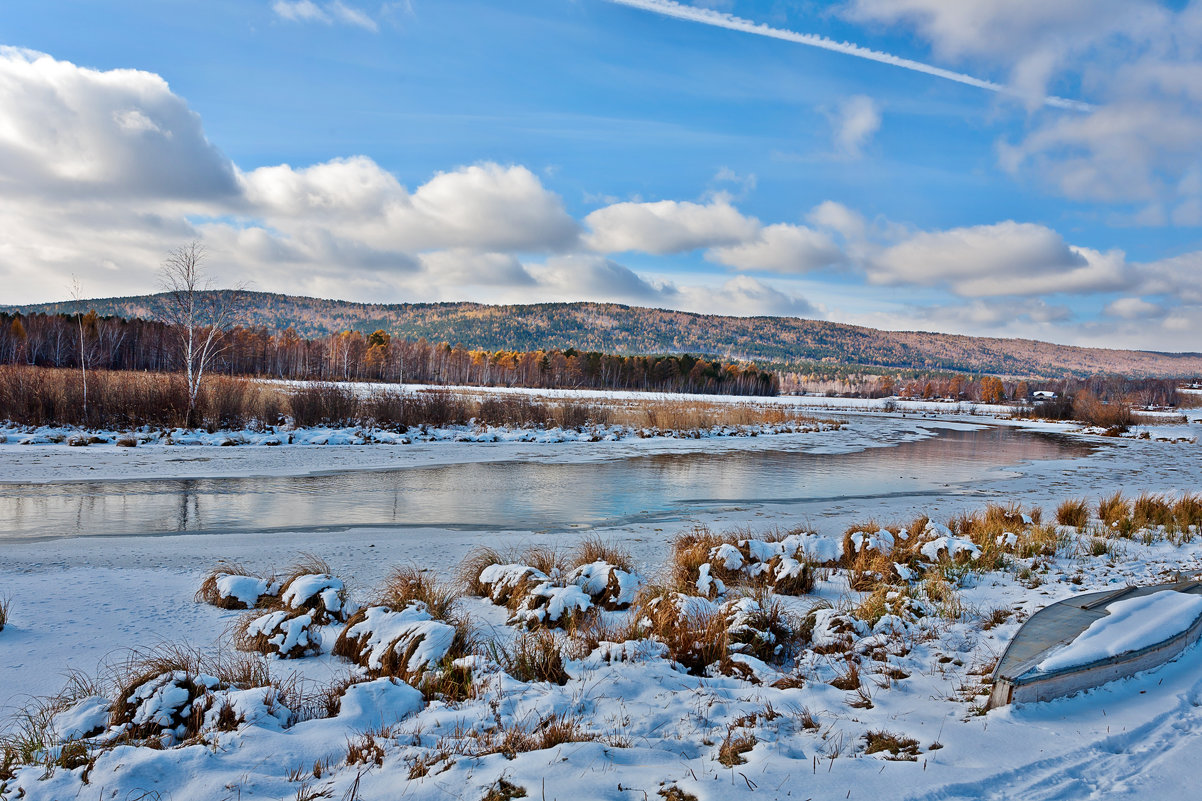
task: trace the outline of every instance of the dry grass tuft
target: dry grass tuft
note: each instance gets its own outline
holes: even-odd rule
[[[652,636],[667,647],[669,656],[692,674],[701,675],[708,666],[725,658],[729,651],[729,629],[724,615],[716,608],[701,599],[673,592],[661,587],[644,588],[636,602],[633,617],[638,621],[639,633],[643,637]]]
[[[349,766],[360,764],[381,767],[385,756],[384,747],[380,741],[390,739],[392,735],[390,730],[386,726],[376,730],[368,730],[359,735],[347,739],[347,755],[345,764]]]
[[[308,611],[313,613],[313,622],[318,625],[324,625],[332,621],[344,621],[347,595],[344,583],[333,574],[331,567],[323,558],[310,553],[305,553],[300,555],[296,561],[288,570],[288,575],[281,585],[279,593],[281,605],[295,611]],[[327,586],[317,590],[307,597],[299,597],[299,593],[289,601],[284,600],[290,596],[290,591],[297,582],[311,576],[328,578]]]
[[[485,596],[489,594],[489,588],[480,582],[480,574],[488,567],[495,564],[507,564],[512,562],[509,555],[489,546],[478,546],[470,551],[460,563],[456,570],[456,577],[468,594],[475,596]]]
[[[347,620],[332,649],[333,654],[347,659],[364,668],[369,677],[390,676],[414,685],[424,684],[431,696],[440,693],[448,693],[460,699],[470,693],[471,670],[461,669],[454,662],[472,652],[474,645],[471,624],[465,617],[446,621],[432,620],[420,614],[405,619],[385,605],[361,608]],[[373,647],[372,614],[378,615],[374,620],[383,620],[381,630],[389,633],[391,641],[379,640],[381,647]],[[430,643],[436,643],[440,651],[418,651],[430,647]],[[422,606],[407,611],[424,611]],[[405,624],[398,626],[393,622],[398,620]],[[461,692],[464,682],[469,688]]]
[[[566,643],[563,637],[547,629],[538,629],[520,632],[508,646],[493,646],[493,656],[506,672],[515,679],[525,682],[549,682],[563,686],[570,678],[564,666],[563,651]]]
[[[673,541],[667,567],[667,575],[668,585],[677,591],[697,593],[697,582],[701,566],[710,564],[710,553],[712,549],[724,544],[736,545],[740,537],[737,533],[720,534],[712,531],[703,525],[699,525],[676,536]],[[709,575],[724,582],[737,580],[737,573],[728,570],[721,563],[711,566]]]
[[[759,591],[745,601],[737,601],[726,606],[727,610],[728,647],[730,651],[751,655],[767,663],[779,663],[791,657],[798,648],[798,633],[802,627],[799,619],[777,598],[772,597],[765,591]]]
[[[0,632],[4,629],[7,624],[10,617],[12,605],[11,600],[8,596],[0,596]]]
[[[502,777],[489,787],[482,797],[480,801],[512,801],[512,799],[523,798],[527,797],[527,793],[526,789],[510,782],[506,779]]]
[[[748,761],[743,755],[753,749],[757,742],[756,738],[752,734],[745,732],[736,733],[736,729],[732,726],[728,730],[721,744],[716,758],[719,763],[729,768],[744,764]]]
[[[252,612],[241,617],[235,624],[232,632],[234,645],[239,651],[273,654],[285,659],[301,658],[317,653],[320,649],[320,640],[310,631],[314,620],[312,612],[300,611],[275,610],[266,612]]]
[[[607,541],[596,535],[590,535],[580,542],[571,554],[568,563],[569,567],[573,568],[597,562],[605,562],[627,572],[634,572],[634,566],[633,561],[628,551],[611,541]]]
[[[1120,491],[1099,501],[1098,508],[1098,516],[1102,523],[1108,527],[1114,528],[1129,520],[1132,512],[1131,506]]]
[[[867,743],[866,754],[887,753],[886,759],[898,761],[916,761],[919,753],[919,740],[882,730],[870,730],[864,736]]]
[[[273,687],[275,698],[288,709],[297,710],[304,704],[296,684],[273,679],[264,660],[247,655],[220,653],[214,655],[181,646],[165,645],[150,649],[131,652],[125,661],[112,668],[113,682],[116,687],[109,720],[111,726],[125,726],[126,739],[154,742],[169,732],[178,740],[188,740],[198,733],[212,699],[209,693],[215,689],[234,687],[240,688]],[[168,720],[165,713],[134,723],[139,709],[148,696],[159,691],[187,697],[178,699]]]
[[[1180,529],[1188,531],[1190,526],[1196,526],[1202,528],[1202,495],[1187,492],[1173,504],[1173,511],[1176,524]]]
[[[1056,512],[1056,520],[1058,524],[1083,529],[1089,522],[1088,503],[1085,498],[1065,500],[1058,505]]]
[[[1143,492],[1135,500],[1132,507],[1132,516],[1134,525],[1139,529],[1162,527],[1169,528],[1175,524],[1175,520],[1173,504],[1163,495]]]
[[[676,785],[668,785],[658,789],[657,794],[666,801],[698,801],[697,796],[682,790]]]
[[[424,603],[431,615],[438,619],[449,620],[455,618],[455,609],[461,597],[460,593],[456,587],[433,578],[428,571],[418,569],[415,565],[394,568],[376,594],[375,605],[388,606],[395,609],[402,609],[414,602]]]

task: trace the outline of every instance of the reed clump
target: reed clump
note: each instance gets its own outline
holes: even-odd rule
[[[1056,514],[1056,520],[1058,524],[1082,529],[1089,523],[1089,513],[1088,502],[1083,498],[1063,500],[1057,507]]]

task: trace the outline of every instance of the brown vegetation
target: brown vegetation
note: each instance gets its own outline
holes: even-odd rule
[[[902,735],[880,730],[868,731],[864,736],[867,745],[865,754],[886,753],[886,759],[902,761],[916,761],[919,753],[919,744],[918,740]]]
[[[565,642],[562,636],[545,629],[519,632],[509,646],[495,646],[493,656],[506,672],[515,679],[525,682],[548,682],[560,685],[566,684],[570,677],[564,666],[563,653]]]
[[[1088,524],[1089,518],[1088,502],[1084,499],[1068,499],[1059,504],[1056,511],[1056,519],[1058,524],[1075,527],[1079,529],[1083,528]]]

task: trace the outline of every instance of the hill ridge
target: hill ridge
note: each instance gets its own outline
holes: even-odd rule
[[[347,329],[368,332],[381,328],[396,336],[495,350],[577,349],[629,354],[684,353],[745,360],[782,369],[811,366],[988,373],[1027,378],[1050,378],[1111,372],[1134,376],[1172,377],[1202,375],[1202,353],[1130,350],[1063,345],[1032,339],[975,336],[917,331],[887,331],[850,324],[795,317],[716,315],[605,302],[559,302],[524,304],[485,304],[463,301],[380,304],[254,291],[245,293],[245,324],[280,331],[292,328],[303,337],[317,337]],[[163,295],[152,294],[0,307],[0,311],[10,313],[70,313],[91,308],[103,316],[153,317]]]

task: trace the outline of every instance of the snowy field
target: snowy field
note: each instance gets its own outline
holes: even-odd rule
[[[776,654],[729,647],[725,667],[689,671],[652,636],[588,647],[564,641],[566,684],[519,680],[504,653],[521,634],[508,609],[476,596],[459,602],[481,640],[497,642],[459,665],[472,673],[472,698],[445,700],[384,679],[353,685],[330,718],[264,701],[263,689],[147,684],[127,726],[149,726],[170,748],[116,745],[123,732],[108,727],[109,701],[83,698],[51,726],[63,737],[89,735],[80,746],[34,748],[34,765],[0,781],[0,798],[232,799],[239,798],[507,798],[521,788],[530,798],[1193,798],[1202,773],[1190,756],[1202,748],[1202,647],[1157,670],[1067,699],[982,712],[988,669],[1025,617],[1049,603],[1082,592],[1202,573],[1202,537],[1147,528],[1119,537],[1093,519],[1086,530],[1054,529],[1054,553],[1029,553],[1037,529],[1018,521],[999,569],[975,568],[967,544],[961,557],[954,537],[914,558],[945,580],[894,575],[895,596],[873,614],[846,567],[818,568],[815,586],[806,594],[752,594],[756,604],[779,604],[798,629]],[[835,455],[870,451],[887,463],[891,447],[955,430],[1002,425],[1056,432],[1096,447],[1089,455],[1006,466],[970,487],[949,474],[946,492],[847,502],[831,499],[703,508],[677,521],[600,526],[590,531],[630,552],[632,574],[660,581],[674,535],[698,523],[757,541],[775,528],[814,530],[799,551],[819,562],[838,554],[844,529],[855,523],[902,524],[926,513],[937,526],[991,502],[1041,506],[1048,524],[1059,500],[1156,491],[1173,497],[1202,488],[1199,412],[1189,422],[1137,427],[1130,438],[1105,438],[1061,424],[1021,423],[952,404],[895,405],[822,398],[757,399],[806,406],[848,421],[843,430],[694,439],[620,436],[593,441],[567,432],[450,431],[421,441],[364,444],[356,431],[243,432],[151,438],[131,449],[109,442],[74,448],[53,440],[70,432],[5,430],[0,450],[0,483],[291,475],[510,460],[579,465],[657,454],[724,453],[779,447]],[[402,537],[380,528],[240,534],[86,537],[0,543],[0,598],[10,599],[10,620],[0,634],[0,704],[10,716],[31,697],[58,692],[69,668],[94,676],[138,648],[185,642],[208,654],[230,647],[232,626],[245,614],[193,600],[205,574],[221,560],[280,575],[303,551],[320,555],[346,584],[346,607],[370,603],[393,566],[415,565],[444,578],[478,545],[553,546],[566,556],[587,532],[520,530],[498,519],[495,531],[410,529]],[[361,669],[331,652],[343,626],[335,621],[307,629],[308,656],[268,661],[277,678],[297,674],[311,692]],[[697,575],[690,604],[725,621],[728,635],[748,628],[746,590],[733,581],[724,595]],[[599,604],[584,578],[571,581],[547,574],[548,610]],[[168,732],[181,695],[211,705],[182,746]],[[644,613],[619,610],[600,613],[614,635]],[[394,629],[419,622],[435,644],[438,620],[396,620]],[[892,537],[866,535],[876,549]]]

